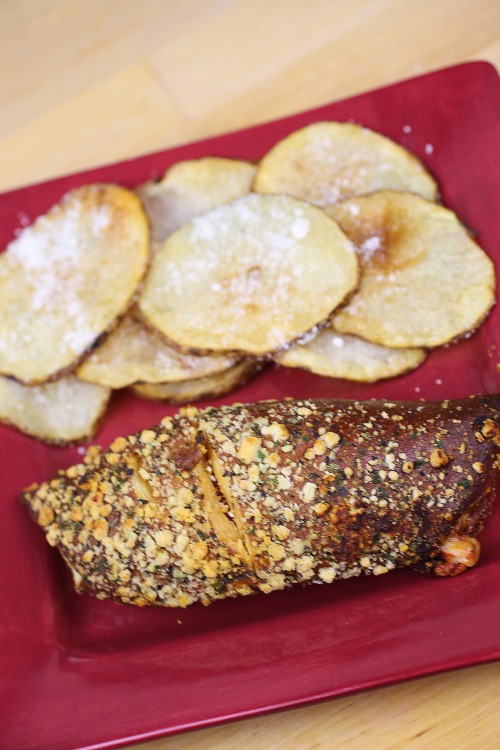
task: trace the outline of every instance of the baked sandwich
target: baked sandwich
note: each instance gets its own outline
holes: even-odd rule
[[[115,440],[108,451],[90,448],[84,462],[59,473],[52,481],[26,488],[22,497],[52,546],[57,546],[71,572],[78,591],[135,605],[183,606],[261,591],[267,593],[300,583],[325,583],[362,574],[380,575],[401,566],[440,576],[456,575],[477,563],[480,548],[477,537],[491,508],[500,442],[499,396],[491,395],[458,400],[426,403],[334,400],[274,401],[197,410],[191,407],[147,430]]]

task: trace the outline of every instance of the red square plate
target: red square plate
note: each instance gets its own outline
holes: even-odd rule
[[[43,479],[80,458],[76,449],[49,448],[6,427],[0,427],[0,489],[2,506],[2,541],[0,549],[1,743],[8,750],[31,748],[54,750],[115,746],[275,709],[302,704],[440,671],[500,658],[500,506],[482,535],[483,553],[478,567],[456,579],[432,579],[404,570],[376,579],[352,580],[217,603],[208,609],[195,605],[185,610],[142,610],[75,595],[61,560],[17,500],[18,491],[33,481]],[[257,159],[280,138],[296,128],[320,119],[353,120],[394,138],[420,156],[440,182],[443,203],[455,209],[489,254],[500,263],[500,85],[496,71],[487,63],[474,62],[439,71],[268,124],[11,192],[0,197],[0,242],[7,243],[17,228],[47,209],[69,189],[88,181],[115,181],[131,187],[162,172],[175,161],[209,155]],[[220,403],[293,395],[368,398],[450,398],[497,390],[500,314],[497,307],[474,337],[432,353],[425,365],[409,375],[371,386],[317,377],[297,370],[271,369]],[[117,393],[97,440],[101,443],[156,422],[169,408]]]

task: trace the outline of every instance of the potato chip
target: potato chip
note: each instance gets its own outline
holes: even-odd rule
[[[0,421],[14,426],[26,433],[48,443],[63,444],[92,438],[99,421],[104,414],[111,392],[109,388],[82,382],[76,377],[71,375],[46,384],[35,386],[27,386],[9,378],[0,376]]]
[[[324,320],[356,286],[358,281],[358,264],[355,250],[336,223],[317,207],[288,196],[268,196],[252,194],[215,209],[197,218],[171,235],[154,257],[139,303],[141,314],[168,339],[185,350],[208,351],[237,351],[261,355],[277,350]]]
[[[173,165],[159,182],[149,182],[139,187],[136,191],[140,198],[150,221],[152,241],[155,246],[164,241],[170,233],[196,216],[220,205],[231,201],[250,192],[257,168],[248,162],[216,157],[206,157],[200,159],[183,161]]]
[[[477,327],[487,314],[494,302],[495,277],[493,264],[486,254],[471,238],[453,212],[414,195],[387,191],[345,201],[327,209],[357,246],[362,269],[360,287],[346,306],[334,316],[334,326],[341,333],[356,335],[376,343],[390,347],[434,347],[450,341]]]
[[[373,382],[382,379],[396,376],[416,368],[425,360],[426,352],[421,349],[393,349],[368,342],[356,336],[342,335],[330,326],[320,331],[314,338],[306,343],[293,345],[287,350],[275,357],[276,362],[285,366],[301,368],[323,376],[363,382]]]
[[[431,200],[436,199],[437,185],[420,161],[412,154],[391,140],[373,131],[352,123],[319,122],[295,131],[275,145],[264,157],[260,163],[253,189],[261,193],[285,193],[297,196],[321,206],[325,206],[350,197],[379,190],[389,189],[413,192]]]
[[[113,388],[121,388],[137,382],[156,383],[182,381],[214,375],[236,364],[237,358],[221,354],[203,356],[184,354],[165,343],[157,333],[149,329],[129,312],[100,346],[78,367],[77,374],[81,379]]]
[[[134,194],[120,187],[109,185],[88,185],[76,189],[67,194],[62,201],[20,234],[0,257],[0,373],[12,376],[28,384],[41,383],[71,370],[83,355],[129,306],[146,269],[149,255],[149,235],[147,221],[139,201]]]
[[[243,360],[223,371],[207,376],[196,379],[180,382],[137,384],[132,386],[133,392],[142,397],[154,400],[165,401],[175,404],[183,404],[205,398],[223,395],[246,383],[263,365],[251,360]]]

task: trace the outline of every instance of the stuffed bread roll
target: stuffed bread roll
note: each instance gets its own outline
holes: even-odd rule
[[[320,583],[367,573],[378,575],[402,566],[439,575],[457,575],[478,562],[479,544],[476,539],[491,508],[500,437],[498,396],[480,396],[462,400],[426,403],[328,400],[269,402],[197,410],[191,407],[134,436],[116,439],[107,452],[90,451],[84,462],[60,473],[53,481],[27,488],[22,495],[36,521],[44,528],[49,543],[59,548],[79,591],[138,605],[180,606],[262,591],[267,593],[298,583]]]

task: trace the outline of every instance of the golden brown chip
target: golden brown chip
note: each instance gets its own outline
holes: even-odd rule
[[[170,233],[196,216],[220,205],[231,201],[250,192],[256,171],[256,167],[248,162],[218,157],[206,157],[201,159],[184,161],[173,165],[159,182],[149,182],[139,187],[137,191],[150,221],[152,239],[155,245],[164,241]]]
[[[45,442],[61,444],[92,438],[98,423],[106,408],[111,391],[104,387],[83,382],[71,375],[52,382],[37,386],[26,386],[10,378],[0,376],[0,421],[15,426],[20,430]]]
[[[146,269],[149,253],[149,241],[147,221],[139,201],[134,194],[120,187],[109,185],[88,185],[76,189],[67,194],[62,201],[20,234],[0,257],[0,373],[12,376],[25,383],[34,384],[44,382],[72,369],[82,356],[129,306]]]
[[[340,333],[352,334],[389,347],[434,347],[445,343],[477,327],[485,317],[494,302],[495,276],[493,264],[486,254],[471,238],[453,212],[414,195],[388,191],[345,201],[327,209],[357,246],[362,269],[360,288],[345,307],[334,316],[334,326]]]
[[[286,193],[300,197],[321,206],[325,206],[350,197],[379,190],[390,189],[417,193],[431,200],[436,199],[437,185],[421,163],[415,156],[391,140],[373,131],[352,123],[319,122],[297,130],[276,144],[264,157],[259,166],[254,186],[255,191],[263,193]]]
[[[331,325],[321,331],[311,340],[306,343],[294,345],[274,358],[278,363],[288,367],[298,367],[324,376],[364,382],[374,382],[381,379],[396,376],[416,368],[424,361],[426,354],[423,349],[392,349],[368,342],[356,336],[344,335],[337,332]]]
[[[197,218],[171,235],[154,258],[139,303],[141,314],[168,339],[186,350],[209,351],[239,351],[260,355],[277,350],[324,320],[356,286],[358,281],[358,267],[355,249],[335,222],[317,207],[288,196],[268,196],[252,194],[215,209]]]
[[[246,383],[262,366],[251,360],[243,360],[223,371],[212,375],[182,382],[139,384],[132,386],[132,390],[139,396],[150,399],[170,402],[176,404],[181,404],[195,401],[204,398],[223,395]]]
[[[165,343],[159,335],[148,328],[134,317],[133,313],[128,313],[116,328],[106,339],[79,367],[77,373],[80,379],[114,388],[122,388],[137,382],[156,383],[183,381],[189,379],[206,377],[225,370],[236,363],[236,358],[221,354],[203,356],[182,353]]]

